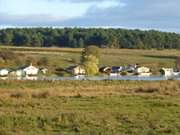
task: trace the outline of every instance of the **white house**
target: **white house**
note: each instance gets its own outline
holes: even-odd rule
[[[150,72],[150,68],[144,67],[137,67],[135,70],[135,74],[141,76],[149,76],[153,74]]]
[[[66,69],[67,71],[74,75],[85,75],[86,72],[85,71],[84,67],[80,65],[76,66],[72,66]]]
[[[15,72],[16,76],[21,77],[21,76],[25,76],[25,71],[21,69],[20,69]]]
[[[84,75],[85,73],[85,69],[81,66],[76,66],[73,70],[73,74],[78,75]]]
[[[23,69],[23,71],[25,72],[25,76],[26,75],[34,76],[38,74],[39,69],[33,66],[32,67],[32,63],[31,65]]]
[[[0,76],[7,76],[9,74],[9,70],[5,69],[0,69]]]
[[[146,67],[139,67],[135,69],[135,73],[149,73],[150,71],[150,69]]]
[[[162,68],[160,71],[162,75],[167,76],[175,76],[180,75],[180,72],[174,72],[174,69],[172,68]]]

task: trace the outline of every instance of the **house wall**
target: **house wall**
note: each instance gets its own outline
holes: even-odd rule
[[[168,76],[172,76],[173,74],[173,69],[167,69],[163,68],[161,72],[162,75]],[[163,72],[162,73],[162,71],[163,71]]]
[[[5,69],[1,69],[3,70],[0,70],[0,76],[4,76],[8,75],[9,71]]]
[[[25,67],[24,71],[26,75],[37,75],[39,70],[40,69],[38,69],[34,67],[31,66],[26,68]]]
[[[80,67],[76,67],[75,69],[74,67],[73,73],[74,75],[85,74],[85,69],[84,69]]]
[[[150,72],[150,69],[145,67],[141,67],[136,69],[136,73],[146,73]]]

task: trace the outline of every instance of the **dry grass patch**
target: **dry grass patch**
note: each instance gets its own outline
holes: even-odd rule
[[[7,82],[1,85],[0,86],[0,96],[7,96],[17,98],[24,98],[28,97],[37,98],[60,97],[71,97],[79,95],[87,97],[90,97],[95,96],[93,97],[112,95],[153,95],[174,96],[180,96],[180,82],[178,81],[160,81],[156,82],[136,81],[59,81],[55,82],[47,81],[36,81],[38,82],[32,81],[26,81],[22,83],[21,81],[16,81],[14,82]]]

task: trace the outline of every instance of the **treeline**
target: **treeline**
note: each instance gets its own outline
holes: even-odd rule
[[[17,28],[15,29],[4,29],[0,30],[0,44],[3,45],[21,46],[40,47],[49,47],[54,46],[59,47],[63,47],[80,48],[91,45],[95,45],[99,47],[112,48],[120,48],[141,49],[149,49],[153,48],[162,49],[166,48],[171,49],[180,49],[180,34],[172,33],[161,32],[152,30],[148,31],[133,30],[117,29],[96,29],[70,28],[59,29],[47,28]]]

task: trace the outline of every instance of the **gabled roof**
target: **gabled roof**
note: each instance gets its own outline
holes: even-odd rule
[[[23,65],[25,66],[21,66],[17,68],[15,69],[17,70],[22,70],[28,67],[27,65]]]
[[[111,72],[119,72],[124,68],[122,67],[114,66],[111,68]]]
[[[114,66],[110,69],[115,70],[119,70],[123,67]]]
[[[9,69],[5,68],[0,68],[0,70],[8,70],[9,72]]]

